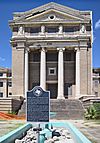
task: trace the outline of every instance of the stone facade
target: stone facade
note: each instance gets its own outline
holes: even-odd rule
[[[94,68],[93,71],[93,93],[96,97],[100,97],[100,68]]]
[[[92,95],[92,60],[91,62],[92,56],[92,12],[88,11],[80,11],[51,2],[47,4],[25,12],[19,12],[14,14],[13,20],[9,21],[9,24],[12,30],[12,37],[11,41],[12,49],[12,91],[13,95],[26,97],[26,91],[31,90],[34,86],[39,85],[45,90],[51,90],[51,98],[56,98],[60,99],[69,98],[77,98],[77,100],[80,96],[87,95]]]
[[[11,69],[4,68],[0,68],[0,98],[4,97],[2,98],[4,98],[8,97],[12,95],[12,80]]]

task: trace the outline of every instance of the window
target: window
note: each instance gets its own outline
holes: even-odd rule
[[[96,97],[98,97],[98,92],[95,92]]]
[[[8,77],[11,77],[12,75],[12,73],[8,73]]]
[[[99,81],[100,80],[94,80],[95,87],[98,87]]]
[[[0,76],[3,76],[3,73],[0,73]]]
[[[12,95],[11,91],[10,93],[9,91],[9,95]]]
[[[58,32],[58,27],[46,27],[46,32],[49,33],[54,33]]]
[[[68,26],[64,27],[64,32],[74,32],[74,27],[66,27]]]
[[[3,87],[3,82],[0,82],[0,87]]]
[[[30,28],[30,33],[39,33],[41,31],[40,28],[41,27],[33,27],[35,28]]]
[[[55,15],[50,15],[49,18],[50,20],[54,20],[55,19]]]
[[[3,97],[3,92],[0,92],[0,97]]]
[[[18,27],[13,27],[13,32],[18,32]]]
[[[49,75],[56,75],[56,68],[49,68]]]
[[[8,82],[8,86],[11,87],[12,87],[12,82]]]

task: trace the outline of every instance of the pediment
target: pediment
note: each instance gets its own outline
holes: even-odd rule
[[[56,21],[71,20],[84,20],[84,19],[70,15],[71,14],[66,14],[66,13],[51,9],[52,10],[45,11],[40,13],[36,15],[32,15],[28,16],[24,19],[21,21],[25,20],[23,21],[29,21],[31,22],[34,21],[32,22],[37,21]]]
[[[47,4],[31,10],[29,11],[17,13],[13,14],[15,15],[15,17],[13,21],[17,22],[21,21],[19,22],[25,22],[23,21],[28,22],[26,21],[30,22],[28,21],[33,22],[38,21],[42,22],[43,21],[54,21],[52,20],[56,21],[69,20],[77,20],[84,21],[84,16],[80,14],[80,12],[78,10],[72,9],[68,7],[63,6],[52,2],[48,4]],[[52,18],[51,20],[50,16],[54,16],[53,20]],[[89,20],[86,18],[85,18],[85,19]]]

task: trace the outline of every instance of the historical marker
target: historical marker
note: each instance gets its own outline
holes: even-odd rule
[[[32,122],[49,122],[49,100],[50,96],[49,93],[51,92],[47,91],[44,91],[41,87],[37,86],[35,87],[30,91],[27,92],[27,121]]]

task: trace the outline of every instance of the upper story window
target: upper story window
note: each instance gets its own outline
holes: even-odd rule
[[[8,73],[8,77],[11,77],[12,75],[12,73]]]
[[[41,32],[40,27],[34,27],[30,28],[30,33],[37,33]]]
[[[13,27],[13,32],[18,32],[18,27]]]
[[[79,31],[79,26],[64,26],[63,28],[63,32],[68,33],[72,32],[76,32]]]
[[[100,80],[94,80],[95,87],[98,87],[99,81]]]
[[[3,73],[0,73],[0,76],[3,76]]]
[[[0,82],[0,87],[3,87],[3,82]]]
[[[3,92],[0,92],[0,97],[3,97]]]
[[[8,82],[8,86],[11,87],[12,87],[12,82]]]
[[[11,91],[10,93],[9,91],[9,95],[12,95]]]
[[[91,26],[86,26],[86,31],[91,31]]]
[[[65,26],[63,29],[64,32],[74,32],[74,27]]]
[[[46,27],[46,32],[49,33],[54,33],[58,32],[58,27],[54,27],[53,26],[49,27]]]

